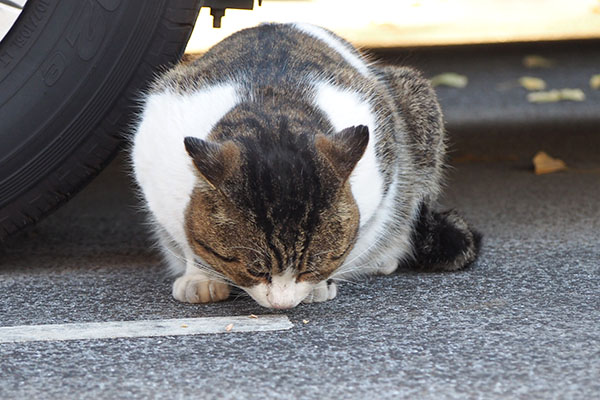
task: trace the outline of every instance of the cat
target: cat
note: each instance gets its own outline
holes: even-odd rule
[[[192,303],[220,301],[228,298],[231,286],[243,289],[261,306],[279,309],[293,308],[301,302],[323,302],[337,295],[336,280],[354,279],[364,274],[390,274],[402,264],[429,271],[453,271],[466,267],[477,258],[481,238],[456,211],[437,212],[433,208],[443,180],[446,143],[442,114],[432,87],[417,71],[407,67],[379,66],[360,54],[351,44],[326,29],[306,24],[270,24],[242,30],[221,41],[195,62],[179,64],[159,77],[146,94],[132,142],[131,157],[133,172],[165,258],[172,271],[180,275],[174,282],[172,293],[176,300]]]

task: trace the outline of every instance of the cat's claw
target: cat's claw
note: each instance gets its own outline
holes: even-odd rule
[[[335,298],[337,294],[337,286],[334,281],[325,282],[325,281],[318,284],[313,290],[303,301],[304,303],[323,302]]]
[[[193,303],[204,303],[221,301],[227,299],[230,293],[230,289],[227,284],[217,281],[208,279],[201,275],[183,275],[174,281],[172,294],[175,299],[182,302]]]

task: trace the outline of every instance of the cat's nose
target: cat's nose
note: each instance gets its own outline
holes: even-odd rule
[[[279,309],[287,309],[295,307],[298,303],[295,297],[291,291],[281,290],[281,291],[274,288],[275,290],[272,289],[267,295],[267,299],[272,308]]]
[[[270,305],[275,309],[289,309],[295,307],[295,302],[276,302],[270,301]]]

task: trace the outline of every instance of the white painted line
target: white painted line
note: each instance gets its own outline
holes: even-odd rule
[[[286,315],[259,315],[258,318],[247,316],[215,317],[150,320],[78,323],[43,325],[29,325],[6,327],[0,327],[0,343],[6,343],[40,341],[55,341],[124,338],[172,336],[223,333],[273,331],[291,329],[293,325]]]

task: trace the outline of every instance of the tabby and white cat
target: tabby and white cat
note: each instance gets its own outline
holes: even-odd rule
[[[181,274],[173,284],[173,296],[180,301],[193,303],[225,300],[232,285],[243,289],[262,306],[273,308],[291,308],[302,302],[321,302],[336,297],[336,278],[345,279],[368,273],[390,274],[403,262],[425,270],[458,270],[476,260],[480,238],[456,212],[437,213],[430,208],[439,193],[446,147],[441,112],[433,90],[417,71],[407,68],[378,66],[369,62],[347,42],[325,29],[305,24],[266,24],[232,34],[193,63],[179,65],[162,75],[148,93],[133,142],[131,157],[134,171],[166,260],[173,271]]]

